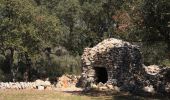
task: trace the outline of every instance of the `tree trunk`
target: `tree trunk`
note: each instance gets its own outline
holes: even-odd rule
[[[9,59],[9,64],[11,72],[11,78],[14,83],[16,78],[15,76],[14,65],[13,63],[14,61],[13,55],[14,57],[14,48],[11,47],[7,50],[10,50]]]
[[[27,52],[25,52],[26,64],[26,70],[24,74],[24,79],[26,82],[30,81],[30,76],[31,62],[31,58],[30,60],[29,56]]]

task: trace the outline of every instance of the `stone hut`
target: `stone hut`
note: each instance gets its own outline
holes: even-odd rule
[[[138,46],[130,44],[130,43],[117,39],[113,38],[109,38],[104,40],[92,48],[85,48],[84,52],[81,59],[82,61],[82,74],[80,79],[78,85],[82,87],[87,87],[91,85],[92,84],[97,84],[101,82],[104,83],[119,87],[122,90],[124,90],[132,92],[142,90],[147,86],[148,86],[152,85],[155,89],[160,90],[159,88],[162,84],[157,84],[157,82],[161,80],[166,80],[162,77],[165,76],[159,74],[161,71],[159,67],[147,67],[143,65],[142,58],[140,51],[138,47]],[[153,69],[150,71],[146,70],[148,69]],[[166,85],[166,83],[162,83],[165,85]],[[165,89],[166,88],[162,89],[165,90]]]

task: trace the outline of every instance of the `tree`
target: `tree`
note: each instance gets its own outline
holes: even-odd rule
[[[26,59],[25,63],[27,68],[25,69],[29,69],[30,65],[30,57],[34,57],[35,55],[40,54],[42,49],[46,47],[47,45],[49,46],[56,45],[58,41],[59,37],[57,40],[56,37],[60,35],[60,25],[59,21],[55,16],[55,18],[49,15],[45,12],[41,14],[41,10],[37,7],[36,6],[34,2],[30,0],[21,0],[23,1],[17,0],[2,0],[0,8],[1,7],[0,11],[1,15],[0,22],[0,27],[1,35],[0,33],[1,41],[1,49],[3,52],[7,50],[10,52],[7,56],[9,63],[9,69],[12,69],[12,73],[14,69],[17,70],[18,66],[15,68],[14,65],[14,60],[18,59],[19,61],[19,57],[15,58],[14,59],[15,54],[15,50],[16,51],[20,53],[24,53],[23,55]],[[29,73],[28,70],[25,72]]]
[[[166,59],[169,59],[169,42],[170,44],[169,38],[170,40],[169,36],[170,28],[168,27],[168,23],[170,20],[169,14],[170,8],[168,0],[162,0],[164,1],[156,0],[149,0],[151,1],[143,0],[140,5],[140,9],[138,9],[138,15],[133,18],[139,19],[135,21],[139,23],[134,23],[134,29],[131,33],[130,36],[138,41],[141,41],[142,45],[142,49],[145,63],[150,64],[161,64],[162,61]]]

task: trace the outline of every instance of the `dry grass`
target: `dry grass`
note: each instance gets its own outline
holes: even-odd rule
[[[92,100],[96,99],[91,97],[86,96],[74,95],[67,93],[52,91],[46,91],[30,90],[0,90],[0,100],[91,100],[94,99]]]
[[[0,90],[0,100],[160,100],[161,98],[165,100],[170,100],[168,97],[163,97],[159,98],[155,96],[153,97],[143,97],[131,95],[125,93],[121,94],[117,94],[111,95],[107,93],[95,92],[90,92],[83,94],[85,93],[73,92],[69,92],[67,93],[54,91],[54,90],[49,91],[47,90],[43,91],[35,90]]]

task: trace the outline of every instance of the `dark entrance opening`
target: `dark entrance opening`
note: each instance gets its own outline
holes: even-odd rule
[[[106,83],[108,80],[108,74],[106,68],[96,67],[94,67],[96,74],[96,82],[99,83],[99,82]]]

